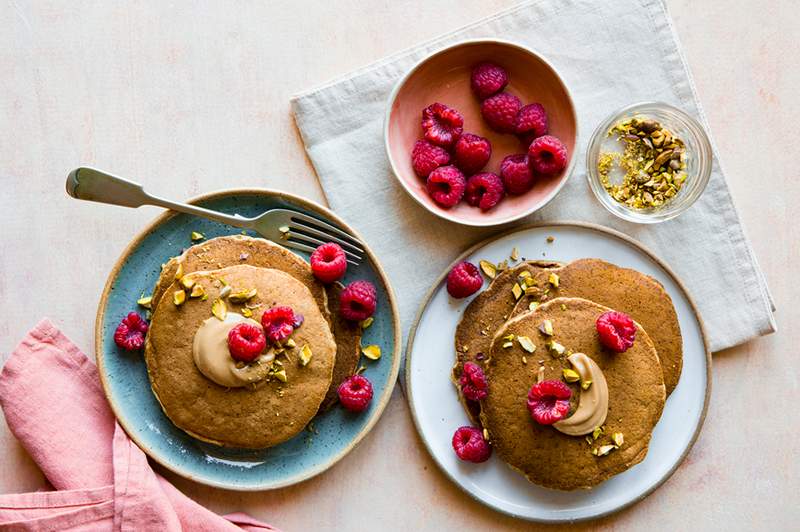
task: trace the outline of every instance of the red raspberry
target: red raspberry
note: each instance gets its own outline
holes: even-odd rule
[[[350,283],[340,294],[340,311],[344,318],[351,321],[361,321],[371,316],[375,312],[377,301],[377,295],[376,290],[373,284],[367,281],[360,280]]]
[[[548,119],[544,107],[538,103],[534,103],[522,107],[516,117],[515,122],[515,132],[528,147],[535,138],[548,134]]]
[[[470,296],[479,290],[483,284],[483,279],[477,267],[470,262],[464,261],[454,266],[448,274],[446,284],[448,293],[455,298],[462,298]]]
[[[495,94],[504,89],[508,82],[508,73],[500,66],[490,62],[478,63],[472,70],[471,77],[471,86],[473,91],[478,98],[482,100],[487,98]]]
[[[342,278],[346,272],[347,262],[345,254],[342,248],[336,243],[329,242],[321,245],[311,254],[310,259],[311,268],[314,275],[320,282],[327,284],[332,283]]]
[[[515,121],[517,115],[522,105],[520,99],[516,96],[507,92],[502,92],[484,100],[481,106],[481,112],[485,121],[492,129],[501,133],[513,133]]]
[[[349,377],[342,382],[338,388],[338,395],[340,403],[348,410],[355,412],[361,412],[367,408],[373,396],[373,389],[372,385],[368,379],[362,375],[358,374]]]
[[[558,380],[546,380],[533,385],[530,390],[528,395],[527,406],[531,417],[538,423],[544,425],[550,425],[566,417],[570,408],[571,389],[563,382]]]
[[[122,319],[115,331],[114,336],[114,340],[117,346],[127,351],[134,351],[139,350],[144,346],[145,336],[149,328],[147,323],[137,312],[132,312]]]
[[[441,103],[434,103],[423,110],[422,117],[422,125],[425,139],[434,144],[447,148],[452,146],[460,136],[463,130],[463,117],[458,111],[447,106]]]
[[[416,174],[422,178],[427,178],[430,173],[437,168],[450,162],[450,155],[445,149],[430,143],[424,140],[417,140],[412,150],[412,166]]]
[[[474,363],[470,362],[466,362],[463,367],[462,373],[460,377],[459,382],[463,394],[468,400],[475,401],[479,401],[485,398],[488,394],[488,384],[484,373],[481,367]]]
[[[264,349],[266,345],[266,338],[263,330],[259,327],[246,323],[239,323],[230,330],[228,334],[228,346],[230,354],[235,360],[245,362],[250,362],[256,359]]]
[[[432,199],[438,204],[445,208],[449,208],[457,204],[462,198],[465,190],[466,184],[464,176],[460,170],[454,166],[450,165],[438,168],[429,175],[427,182],[427,190]]]
[[[488,442],[484,439],[482,431],[477,428],[469,426],[462,426],[455,431],[452,440],[452,445],[458,457],[462,460],[477,463],[485,462],[491,455],[491,448]]]
[[[540,174],[550,175],[555,174],[563,170],[567,164],[567,150],[564,144],[556,137],[550,135],[546,135],[535,139],[531,144],[528,150],[528,159],[531,166],[532,170]]]
[[[261,319],[261,323],[268,340],[273,343],[278,343],[288,338],[293,332],[297,328],[303,323],[303,315],[296,315],[291,307],[287,306],[276,306],[266,310],[262,315]]]
[[[518,195],[526,192],[532,187],[534,180],[534,176],[530,168],[528,161],[528,157],[524,154],[513,154],[504,158],[500,166],[500,170],[505,190],[510,194]]]
[[[454,154],[456,166],[468,175],[474,174],[483,168],[489,160],[492,152],[491,145],[488,139],[471,133],[464,133],[455,144]]]
[[[608,311],[599,316],[596,321],[596,328],[599,334],[599,340],[605,347],[615,352],[620,353],[624,352],[633,345],[635,339],[636,329],[635,324],[631,317],[625,313],[614,311]]]
[[[471,176],[467,181],[465,192],[465,198],[468,204],[479,207],[483,211],[489,210],[499,203],[505,195],[505,190],[502,181],[499,176],[493,173],[481,173]]]

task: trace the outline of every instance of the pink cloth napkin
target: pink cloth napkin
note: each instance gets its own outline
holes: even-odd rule
[[[96,366],[46,318],[29,332],[7,361],[0,374],[0,404],[10,428],[56,490],[22,494],[0,495],[0,530],[130,531],[274,531],[278,530],[239,512],[222,517],[197,504],[152,470],[144,454],[117,424],[103,394]]]

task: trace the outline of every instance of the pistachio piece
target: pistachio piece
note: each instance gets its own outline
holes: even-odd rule
[[[497,270],[496,266],[492,263],[488,261],[484,260],[480,260],[479,265],[484,274],[490,279],[494,279],[496,276]]]
[[[592,436],[593,440],[596,440],[604,431],[604,429],[600,426],[597,427],[592,430]]]
[[[553,236],[547,236],[546,238],[546,242],[549,243],[553,243],[555,239]]]
[[[285,341],[284,346],[291,349],[295,347],[296,347],[296,343],[293,338],[289,338]]]
[[[519,251],[517,247],[514,247],[510,255],[510,259],[514,261],[517,261],[519,257]]]
[[[608,454],[613,450],[619,448],[615,445],[603,445],[598,448],[594,448],[592,451],[592,454],[599,457],[604,456]]]
[[[593,381],[591,380],[586,380],[581,382],[581,389],[584,390],[588,390],[590,386],[591,386]]]
[[[221,290],[220,289],[219,296],[220,298],[224,298],[230,295],[232,291],[232,289],[230,285],[224,284],[224,285]],[[223,283],[225,282],[221,280]]]
[[[548,319],[546,319],[540,324],[539,329],[542,334],[549,336],[553,336],[554,332],[554,329],[552,321]]]
[[[182,277],[180,280],[180,284],[187,290],[191,290],[195,284],[196,282],[193,278],[187,275],[187,276]]]
[[[194,284],[192,287],[190,294],[189,294],[191,298],[194,298],[201,297],[206,295],[205,291],[202,285],[198,284]]]
[[[380,359],[381,355],[381,348],[377,345],[370,345],[361,347],[361,353],[367,358],[374,361]]]
[[[517,300],[522,296],[524,292],[522,288],[519,284],[520,283],[515,283],[512,289],[512,293],[514,296],[516,300]]]
[[[300,349],[299,359],[303,367],[307,366],[311,360],[312,356],[312,352],[309,346],[306,344]]]
[[[532,301],[529,305],[529,310],[535,310],[539,305],[539,303],[535,301]]]
[[[670,159],[672,154],[672,150],[666,150],[661,153],[656,158],[653,163],[654,168],[659,168]]]
[[[570,383],[580,381],[580,375],[575,371],[571,369],[567,368],[562,370],[562,373],[565,381]]]
[[[205,238],[203,234],[199,232],[193,231],[192,231],[190,235],[190,238],[192,242],[202,240]]]
[[[250,290],[240,290],[236,292],[232,293],[228,296],[228,300],[233,303],[244,303],[251,299],[257,295],[257,289],[254,288]]]
[[[186,294],[184,290],[178,290],[173,293],[173,302],[175,306],[179,306],[183,304],[185,302],[186,298]]]
[[[253,311],[246,307],[241,309],[241,313],[244,317],[249,318],[251,318],[253,315]]]
[[[275,372],[272,375],[280,381],[286,383],[288,380],[285,368]]]
[[[513,342],[511,341],[505,341],[502,345],[503,348],[509,348],[513,347]]]
[[[551,285],[555,287],[559,287],[559,276],[555,273],[550,273],[549,278],[548,276],[548,281]]]
[[[533,353],[535,351],[536,347],[531,339],[527,336],[517,336],[517,340],[522,348],[529,353]]]
[[[211,309],[212,313],[215,317],[221,321],[225,321],[227,314],[227,307],[224,301],[218,298],[213,301]]]
[[[142,307],[150,310],[152,301],[152,296],[145,296],[147,297],[142,297],[137,300],[137,304]]]
[[[562,355],[566,350],[566,348],[561,344],[557,342],[551,340],[548,344],[548,346],[551,350],[556,352],[557,354]]]
[[[180,280],[183,276],[183,267],[182,263],[179,263],[174,275],[174,280]]]
[[[623,433],[619,432],[615,432],[612,436],[612,440],[613,440],[617,447],[621,447],[623,445],[624,441],[624,437]]]
[[[361,329],[365,330],[371,326],[374,320],[374,318],[372,317],[368,317],[360,323]]]

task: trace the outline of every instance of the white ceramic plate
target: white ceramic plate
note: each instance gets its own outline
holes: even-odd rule
[[[477,263],[481,259],[497,262],[507,259],[514,245],[519,248],[521,257],[566,262],[585,257],[598,258],[651,275],[661,282],[671,297],[676,308],[683,338],[683,369],[679,384],[667,400],[663,414],[654,431],[647,456],[643,462],[590,490],[563,492],[542,488],[530,483],[495,456],[483,464],[460,462],[451,447],[451,437],[458,427],[470,424],[449,378],[454,359],[453,339],[456,326],[470,299],[456,300],[449,297],[443,282],[444,273],[423,303],[409,336],[406,367],[407,394],[415,424],[430,453],[441,468],[455,483],[476,499],[502,512],[524,519],[543,522],[571,522],[597,518],[619,510],[644,498],[668,478],[681,462],[696,439],[704,420],[710,389],[710,357],[702,326],[690,296],[666,266],[639,244],[622,234],[597,226],[573,223],[558,223],[520,229],[480,243],[457,259]],[[554,236],[554,243],[546,243],[547,236]]]

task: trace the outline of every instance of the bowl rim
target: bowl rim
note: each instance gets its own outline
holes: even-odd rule
[[[334,466],[354,449],[375,427],[392,397],[399,375],[402,353],[402,334],[396,297],[388,275],[374,253],[361,234],[328,208],[312,200],[276,189],[253,187],[241,187],[211,191],[193,197],[186,202],[195,205],[207,201],[239,195],[253,195],[278,198],[322,215],[353,235],[363,243],[366,255],[385,288],[392,321],[392,333],[393,339],[392,362],[386,387],[379,398],[375,409],[367,423],[342,450],[320,465],[278,482],[243,485],[231,484],[208,479],[170,461],[141,441],[129,425],[119,414],[122,409],[118,404],[108,381],[103,344],[103,324],[110,294],[122,268],[130,256],[148,236],[169,220],[181,214],[168,210],[160,214],[137,233],[120,254],[109,273],[99,300],[95,319],[94,332],[95,357],[103,391],[116,420],[133,442],[150,458],[168,470],[182,477],[204,485],[233,491],[248,492],[270,491],[294,485],[319,475]]]
[[[671,220],[681,215],[693,205],[700,197],[709,183],[713,164],[713,148],[705,128],[701,122],[679,107],[659,100],[642,100],[624,106],[615,110],[598,123],[589,138],[585,153],[586,175],[587,183],[598,202],[609,212],[621,219],[626,221],[643,225],[657,224]],[[596,172],[593,160],[596,156],[591,149],[596,140],[609,126],[628,114],[635,114],[637,110],[645,107],[660,108],[676,115],[690,125],[698,134],[698,142],[708,151],[709,161],[704,167],[705,171],[701,171],[698,176],[698,181],[701,185],[700,191],[693,200],[666,216],[652,216],[647,213],[637,216],[633,214],[635,211],[621,204],[619,209],[612,208],[611,202],[607,200],[608,193],[601,189],[595,176]]]
[[[551,62],[542,55],[531,48],[513,41],[495,38],[475,38],[461,40],[431,52],[413,65],[395,84],[387,101],[384,117],[383,133],[384,141],[384,147],[390,166],[393,177],[399,182],[408,195],[429,212],[441,218],[458,224],[475,227],[489,227],[507,224],[528,216],[544,207],[554,199],[563,188],[573,173],[577,159],[577,148],[580,139],[579,124],[575,103],[568,86],[561,75]],[[455,48],[478,44],[499,44],[513,47],[533,56],[546,65],[553,73],[563,88],[570,106],[573,111],[575,130],[574,147],[568,165],[562,177],[556,186],[542,201],[519,213],[499,220],[493,220],[490,213],[486,221],[479,220],[475,221],[463,220],[444,209],[433,208],[419,198],[399,175],[397,167],[391,153],[389,142],[389,128],[392,109],[399,93],[407,81],[420,67],[433,58]]]

